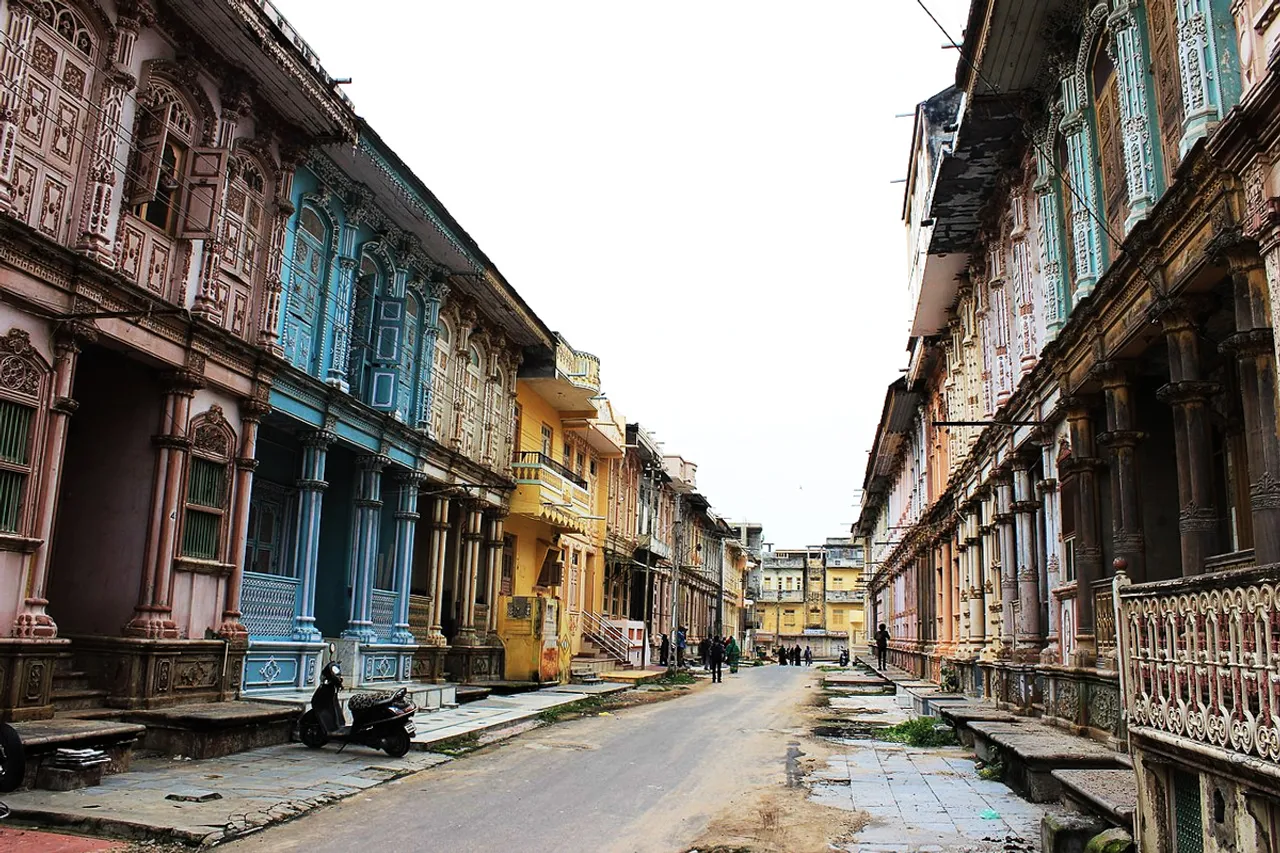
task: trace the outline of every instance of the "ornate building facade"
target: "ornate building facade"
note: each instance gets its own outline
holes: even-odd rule
[[[974,2],[955,86],[919,106],[904,216],[914,250],[909,279],[914,308],[907,375],[889,388],[864,484],[863,511],[855,530],[866,541],[872,569],[870,623],[888,623],[896,663],[935,680],[954,666],[966,691],[1131,751],[1141,794],[1137,828],[1141,850],[1173,851],[1172,827],[1195,826],[1209,849],[1271,849],[1277,842],[1270,694],[1277,647],[1254,629],[1275,620],[1269,584],[1280,558],[1280,482],[1274,333],[1274,73],[1270,64],[1277,4],[1117,0],[1104,3],[1047,2],[1014,17],[1011,2]]]

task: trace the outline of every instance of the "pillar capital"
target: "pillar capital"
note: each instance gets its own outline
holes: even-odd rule
[[[1168,383],[1157,390],[1156,394],[1158,399],[1168,404],[1178,406],[1194,404],[1203,404],[1211,397],[1221,391],[1221,387],[1218,383],[1202,380],[1183,380]]]

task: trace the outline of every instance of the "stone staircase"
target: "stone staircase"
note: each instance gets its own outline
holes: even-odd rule
[[[54,669],[52,691],[52,700],[57,716],[85,719],[114,716],[118,714],[118,710],[106,708],[107,690],[91,688],[88,673],[76,668],[74,658],[70,655],[58,658]]]
[[[581,642],[581,651],[570,661],[570,674],[572,683],[589,684],[599,683],[605,674],[618,670],[629,670],[635,668],[630,661],[620,661],[615,657],[607,653],[590,637],[584,636]]]

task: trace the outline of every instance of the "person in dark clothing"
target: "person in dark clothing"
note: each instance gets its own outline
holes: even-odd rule
[[[669,664],[671,648],[670,637],[665,633],[661,635],[660,652],[660,664],[665,667]]]
[[[705,672],[708,668],[711,641],[705,637],[699,641],[698,648],[700,662]]]
[[[681,626],[676,633],[676,666],[681,669],[684,665],[684,660],[687,643],[687,631],[685,627]]]
[[[804,662],[805,666],[811,666],[813,661],[813,656],[812,651],[810,646],[806,645],[804,652]]]
[[[875,636],[877,651],[878,663],[878,667],[882,672],[886,668],[889,634],[884,623],[880,623]]]
[[[791,650],[791,662],[793,666],[801,666],[801,650],[798,644]]]
[[[786,665],[787,661],[787,651],[784,647],[780,646],[776,650],[779,665]]]
[[[718,637],[709,643],[708,657],[709,667],[712,675],[713,683],[722,683],[722,668],[725,655],[725,646],[722,639]]]

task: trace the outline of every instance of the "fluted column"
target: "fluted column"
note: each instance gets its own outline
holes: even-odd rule
[[[1086,112],[1088,105],[1080,102],[1080,93],[1073,75],[1063,80],[1061,87],[1062,100],[1065,113],[1059,128],[1066,141],[1069,164],[1069,175],[1073,197],[1071,208],[1071,234],[1076,276],[1074,303],[1066,307],[1067,313],[1081,300],[1091,295],[1098,279],[1102,256],[1102,243],[1100,227],[1094,212],[1099,208],[1095,172],[1094,145]]]
[[[11,213],[14,208],[13,168],[17,145],[18,127],[26,94],[26,79],[30,61],[29,54],[31,33],[35,25],[31,8],[25,3],[11,1],[8,5],[8,26],[0,59],[0,79],[5,82],[0,88],[0,213]]]
[[[1199,139],[1209,134],[1220,118],[1224,87],[1238,90],[1240,83],[1231,63],[1223,62],[1218,39],[1220,32],[1213,19],[1211,8],[1212,0],[1178,0],[1174,4],[1177,16],[1179,56],[1178,64],[1181,77],[1184,112],[1183,121],[1184,132],[1179,145],[1180,156],[1184,156]]]
[[[25,589],[29,592],[21,603],[12,631],[13,636],[49,638],[57,636],[57,626],[47,612],[47,592],[49,563],[70,418],[79,404],[71,398],[75,368],[82,341],[93,341],[97,331],[82,323],[66,323],[55,332],[55,359],[52,383],[52,397],[41,457],[41,477],[36,500],[35,527],[31,536],[44,543],[29,556]]]
[[[1038,659],[1041,641],[1039,586],[1039,568],[1036,551],[1035,516],[1040,504],[1035,501],[1029,462],[1023,457],[1015,460],[1013,484],[1016,536],[1018,608],[1017,643],[1017,655],[1024,659]]]
[[[403,472],[398,476],[397,508],[395,514],[395,534],[394,573],[397,596],[392,643],[412,645],[418,643],[409,626],[409,603],[415,548],[416,526],[420,516],[417,510],[420,484],[424,478],[422,473],[415,470]]]
[[[964,522],[964,531],[966,547],[965,555],[967,564],[970,589],[970,627],[974,653],[979,655],[983,652],[986,641],[986,593],[981,571],[980,558],[980,541],[977,530],[978,525],[975,509],[971,506],[965,511]]]
[[[1280,414],[1277,410],[1276,368],[1269,289],[1265,267],[1254,243],[1243,243],[1227,253],[1233,281],[1236,332],[1223,343],[1224,351],[1235,356],[1239,376],[1247,451],[1254,550],[1257,565],[1280,563]]]
[[[1018,595],[1017,561],[1015,554],[1015,532],[1013,508],[1013,485],[1006,472],[995,482],[996,500],[996,512],[994,516],[999,546],[1002,617],[1002,645],[1008,655],[1012,656],[1016,641],[1016,618]]]
[[[323,430],[305,434],[301,439],[303,449],[301,474],[296,484],[298,491],[296,537],[294,552],[294,573],[301,583],[301,600],[292,635],[293,640],[301,642],[318,642],[322,636],[315,626],[316,587],[319,553],[321,519],[324,493],[328,485],[325,479],[327,449],[335,438],[333,433]]]
[[[952,542],[951,533],[946,533],[940,543],[940,560],[942,571],[942,606],[943,616],[942,639],[947,648],[949,653],[954,653],[956,640],[955,621],[956,606],[954,598],[954,570],[952,554]],[[874,632],[876,626],[869,626],[870,630]]]
[[[1046,647],[1041,654],[1041,662],[1052,664],[1061,662],[1060,621],[1060,612],[1054,600],[1053,590],[1061,584],[1061,494],[1059,489],[1056,454],[1057,449],[1052,441],[1047,441],[1042,449],[1042,461],[1045,478],[1037,484],[1043,506],[1045,568],[1047,623]]]
[[[490,639],[496,642],[498,610],[504,539],[504,528],[505,510],[496,510],[487,515],[488,526],[487,553],[488,578],[487,587],[488,620],[486,628]]]
[[[182,484],[191,442],[187,434],[192,401],[198,388],[203,387],[203,378],[191,371],[183,370],[169,373],[167,391],[164,398],[159,431],[153,438],[157,456],[152,485],[151,514],[138,603],[133,617],[125,627],[126,636],[160,639],[178,638],[177,627],[173,619],[170,598],[170,583],[183,511],[182,502]]]
[[[256,457],[256,442],[260,421],[271,409],[264,399],[249,398],[240,403],[241,437],[235,464],[235,491],[231,525],[231,552],[229,556],[233,566],[225,592],[222,621],[218,631],[220,636],[238,642],[248,641],[248,632],[241,620],[240,600],[244,574],[253,476],[258,464]]]
[[[340,243],[339,271],[333,295],[331,318],[332,330],[330,362],[325,382],[345,392],[349,390],[348,373],[350,353],[351,317],[351,304],[354,291],[358,264],[355,254],[355,243],[358,233],[358,226],[347,224],[342,229]]]
[[[385,456],[367,455],[357,458],[356,493],[354,501],[354,544],[351,571],[353,582],[348,626],[342,633],[343,637],[357,640],[363,643],[376,643],[377,638],[372,619],[372,592],[379,547],[382,508],[381,489],[382,472],[388,461]]]
[[[1125,174],[1129,198],[1130,211],[1124,226],[1126,234],[1137,222],[1146,217],[1157,196],[1153,140],[1157,135],[1152,132],[1154,123],[1150,110],[1151,101],[1147,89],[1148,69],[1150,65],[1144,46],[1144,40],[1135,15],[1139,0],[1117,0],[1115,10],[1107,23],[1112,35],[1108,50],[1117,73],[1121,137],[1123,141]]]
[[[978,528],[982,558],[984,563],[984,586],[988,592],[988,598],[986,612],[987,626],[986,633],[997,655],[1002,651],[1001,644],[1003,629],[1002,569],[1000,560],[996,520],[997,495],[994,488],[988,488],[986,495],[982,501],[982,518],[984,522]]]
[[[1111,456],[1110,485],[1113,545],[1115,556],[1127,560],[1131,574],[1138,583],[1145,578],[1145,540],[1137,456],[1137,446],[1146,435],[1136,429],[1128,365],[1112,362],[1100,364],[1097,369],[1105,396],[1107,431],[1098,436],[1099,443],[1109,448]]]
[[[1100,535],[1100,513],[1097,492],[1097,472],[1102,463],[1097,459],[1094,426],[1087,402],[1079,398],[1070,398],[1065,401],[1072,453],[1068,464],[1064,462],[1064,474],[1074,477],[1077,489],[1075,565],[1076,569],[1076,664],[1094,667],[1096,660],[1095,623],[1093,585],[1102,575],[1102,553]]]
[[[465,647],[475,645],[477,641],[475,622],[475,592],[481,560],[481,544],[484,537],[483,512],[479,503],[470,502],[465,505],[462,533],[460,572],[458,582],[460,600],[459,629],[455,643]]]
[[[441,646],[446,645],[446,639],[442,631],[442,617],[443,595],[449,526],[449,512],[450,498],[446,495],[439,495],[432,500],[431,517],[431,535],[429,551],[430,605],[430,614],[429,639],[431,644]]]
[[[1170,382],[1158,391],[1159,398],[1173,407],[1180,512],[1179,519],[1183,576],[1190,576],[1204,572],[1205,559],[1219,552],[1219,516],[1216,508],[1211,436],[1207,408],[1209,398],[1219,390],[1218,384],[1201,380],[1201,358],[1198,326],[1188,309],[1182,307],[1167,312],[1160,318],[1168,345]]]

